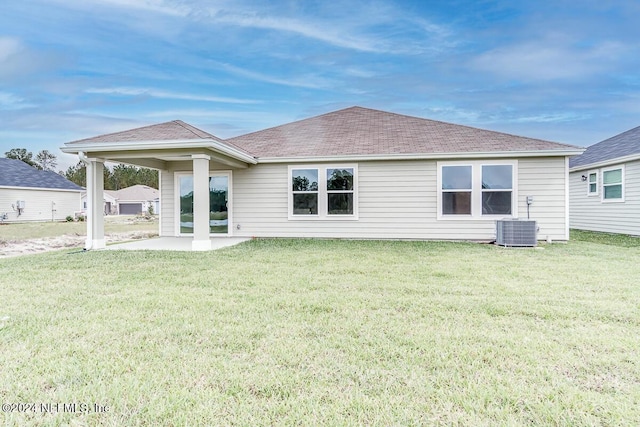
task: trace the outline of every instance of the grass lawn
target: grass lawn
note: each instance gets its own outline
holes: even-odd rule
[[[569,244],[544,245],[544,249],[510,249],[472,243],[308,240],[257,240],[210,253],[129,252],[119,251],[72,253],[65,251],[0,260],[0,404],[36,403],[35,412],[3,412],[6,425],[248,425],[489,425],[640,425],[640,262],[640,247],[597,239],[584,234]],[[106,405],[106,413],[82,412],[95,404]],[[57,404],[48,414],[39,404]],[[69,403],[83,404],[72,413]]]
[[[37,238],[55,237],[65,235],[73,235],[86,236],[86,222],[30,222],[28,223],[9,223],[0,225],[0,241],[18,241]],[[133,231],[142,231],[157,232],[158,228],[158,223],[157,219],[149,221],[133,216],[105,216],[105,233],[117,233]]]

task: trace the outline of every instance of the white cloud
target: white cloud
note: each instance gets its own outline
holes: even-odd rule
[[[472,61],[473,66],[478,69],[511,79],[531,81],[544,81],[560,79],[580,79],[598,74],[614,66],[626,51],[626,47],[619,43],[605,41],[589,47],[581,47],[566,40],[555,38],[539,41],[529,41],[491,50],[480,55]]]
[[[21,51],[23,47],[19,40],[9,37],[0,37],[0,66],[6,61],[10,59],[14,55]]]
[[[101,94],[121,96],[148,96],[156,98],[185,100],[221,103],[240,104],[256,104],[262,102],[257,100],[221,97],[198,95],[183,93],[178,93],[154,89],[129,87],[116,87],[114,88],[90,88],[85,90],[85,93],[96,94]]]
[[[229,64],[215,64],[221,69],[229,73],[254,80],[279,85],[294,87],[300,87],[314,89],[324,89],[335,86],[335,82],[325,78],[314,75],[307,75],[289,78],[283,78],[275,77],[262,73],[249,70]]]
[[[16,110],[26,108],[34,106],[32,104],[26,103],[24,99],[10,93],[0,91],[0,110]]]

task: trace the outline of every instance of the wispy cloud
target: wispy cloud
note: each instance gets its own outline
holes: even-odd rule
[[[233,98],[202,95],[197,95],[186,93],[179,93],[147,88],[125,87],[116,87],[114,88],[90,88],[85,90],[85,93],[94,94],[100,94],[120,96],[147,96],[157,98],[208,102],[236,104],[257,104],[262,102],[257,100]]]
[[[472,61],[474,68],[512,79],[530,81],[546,81],[560,79],[579,79],[595,75],[615,66],[619,59],[627,53],[627,47],[617,42],[602,41],[585,47],[560,37],[551,37],[545,40],[527,41],[498,48],[482,53]]]
[[[33,105],[28,103],[22,98],[10,93],[0,91],[0,110],[15,110],[32,107]]]

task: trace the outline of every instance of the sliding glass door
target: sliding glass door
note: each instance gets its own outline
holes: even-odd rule
[[[211,234],[228,234],[229,230],[229,217],[228,213],[229,201],[229,173],[217,172],[209,175],[209,225]],[[177,183],[179,188],[179,197],[178,206],[180,215],[179,222],[180,234],[193,234],[193,223],[194,219],[193,210],[193,175],[187,174],[178,175]]]

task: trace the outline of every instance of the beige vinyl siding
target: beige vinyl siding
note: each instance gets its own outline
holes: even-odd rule
[[[64,220],[68,216],[73,216],[81,210],[81,191],[52,190],[20,188],[0,188],[0,215],[4,214],[8,214],[8,222],[37,221],[57,221]],[[12,205],[15,206],[18,200],[23,200],[25,203],[25,208],[22,214],[18,216]]]
[[[358,162],[358,196],[359,220],[288,220],[288,195],[289,181],[287,164],[259,164],[243,170],[233,170],[234,221],[234,236],[277,237],[333,237],[356,238],[431,239],[457,239],[490,240],[495,239],[495,220],[437,220],[437,161],[416,160],[412,161],[376,161]],[[566,240],[565,183],[565,158],[553,158],[524,158],[519,160],[517,181],[519,217],[526,217],[526,195],[532,195],[535,200],[531,210],[531,218],[539,221],[540,239]]]
[[[624,164],[624,202],[602,202],[602,168],[596,169],[587,169],[570,173],[570,226],[577,229],[606,232],[634,235],[640,235],[640,160]],[[580,176],[585,175],[594,170],[598,170],[598,196],[587,196],[588,182],[583,182]],[[614,168],[623,164],[606,166],[606,169]]]
[[[176,236],[175,227],[175,204],[174,173],[171,171],[160,171],[160,236]]]
[[[519,218],[527,219],[527,209],[526,196],[533,196],[534,201],[530,208],[530,218],[537,221],[538,229],[538,239],[543,240],[549,239],[554,240],[568,240],[567,231],[567,201],[566,186],[567,172],[564,158],[547,157],[549,158],[533,158],[521,159],[518,166],[519,172],[518,204]]]

